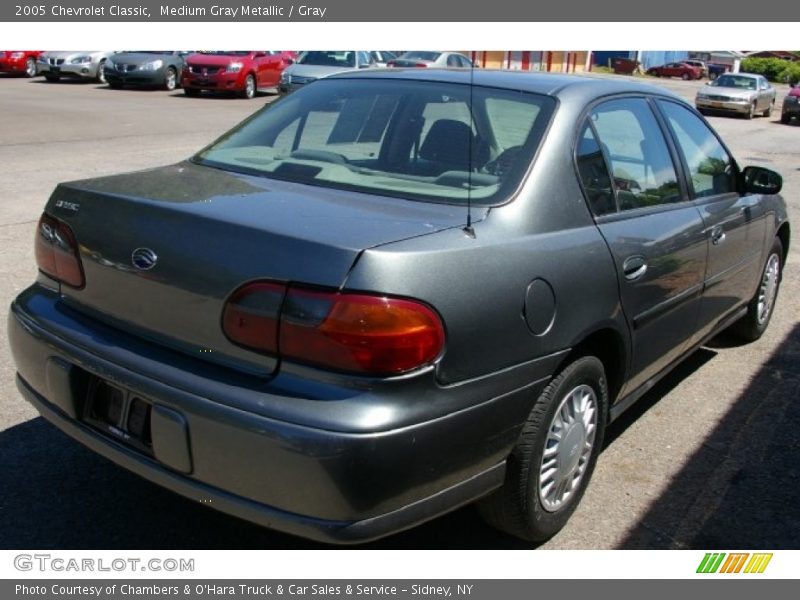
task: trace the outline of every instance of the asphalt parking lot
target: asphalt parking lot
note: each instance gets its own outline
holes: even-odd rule
[[[800,252],[796,240],[790,253],[775,314],[767,334],[755,344],[738,347],[723,336],[696,352],[609,429],[607,443],[586,496],[567,527],[541,548],[556,549],[741,548],[800,548],[800,302]],[[180,91],[115,90],[93,83],[46,84],[41,78],[26,80],[0,76],[0,191],[0,298],[3,307],[34,280],[33,229],[55,183],[167,164],[188,156],[275,97],[262,95],[251,101],[221,97],[186,98]],[[94,455],[44,421],[18,394],[5,330],[0,345],[0,547],[42,549],[254,549],[315,548],[320,546],[250,525],[163,490]],[[800,226],[800,124],[780,125],[780,102],[788,88],[778,86],[778,110],[769,118],[709,117],[742,165],[754,164],[775,169],[784,176],[784,192],[796,232]],[[402,534],[371,544],[371,548],[464,549],[520,549],[532,546],[493,531],[468,507]],[[689,99],[704,83],[652,79]]]

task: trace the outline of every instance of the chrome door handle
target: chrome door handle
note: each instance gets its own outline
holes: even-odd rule
[[[726,235],[722,227],[720,226],[715,226],[711,231],[711,241],[713,245],[717,245],[725,241]]]
[[[627,281],[633,281],[642,277],[647,272],[647,264],[643,256],[633,256],[626,259],[623,264],[623,272],[624,276]]]

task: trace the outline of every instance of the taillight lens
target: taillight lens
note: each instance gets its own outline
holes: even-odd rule
[[[234,293],[225,305],[222,322],[223,330],[231,341],[245,347],[268,354],[278,354],[278,339],[279,313],[286,289],[286,285],[269,282],[256,282],[245,285]]]
[[[56,218],[43,213],[37,228],[35,244],[35,251],[38,268],[46,274],[63,283],[76,288],[83,288],[85,280],[77,242],[74,234],[69,226]]]
[[[433,362],[444,348],[444,331],[440,318],[433,309],[420,301],[367,294],[346,293],[292,286],[287,289],[284,285],[268,282],[255,282],[241,288],[231,296],[223,311],[223,328],[227,336],[235,343],[260,352],[335,370],[373,375],[393,375],[407,372]]]
[[[282,356],[339,370],[372,374],[396,374],[408,371],[432,362],[440,353],[444,344],[444,331],[439,317],[430,307],[417,301],[364,294],[329,292],[298,288],[290,288],[282,314],[280,329],[280,352]]]

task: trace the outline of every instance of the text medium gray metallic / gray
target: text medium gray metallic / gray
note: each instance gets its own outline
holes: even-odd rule
[[[755,11],[744,3],[727,3],[723,12],[714,3],[698,4],[689,0],[674,0],[669,3],[643,3],[637,0],[619,0],[613,3],[562,3],[534,2],[520,3],[513,0],[496,0],[490,2],[447,0],[433,3],[422,0],[406,0],[402,2],[375,2],[371,0],[311,0],[310,4],[277,0],[261,2],[214,1],[210,0],[167,3],[144,0],[126,3],[103,0],[51,0],[24,4],[14,3],[0,5],[0,22],[57,22],[66,21],[99,22],[171,21],[277,22],[293,21],[310,22],[519,22],[566,22],[578,20],[585,22],[674,22],[677,15],[693,22],[763,22],[775,20],[771,13]]]

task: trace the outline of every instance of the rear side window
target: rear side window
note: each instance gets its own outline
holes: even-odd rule
[[[623,211],[681,201],[681,195],[675,168],[662,132],[651,109],[646,100],[639,98],[627,98],[605,102],[597,106],[591,113],[591,118],[601,146],[612,170],[612,183],[616,193],[619,210]]]
[[[666,116],[686,165],[695,197],[704,197],[734,192],[736,191],[732,158],[706,124],[688,109],[672,102],[659,101],[659,103]]]

